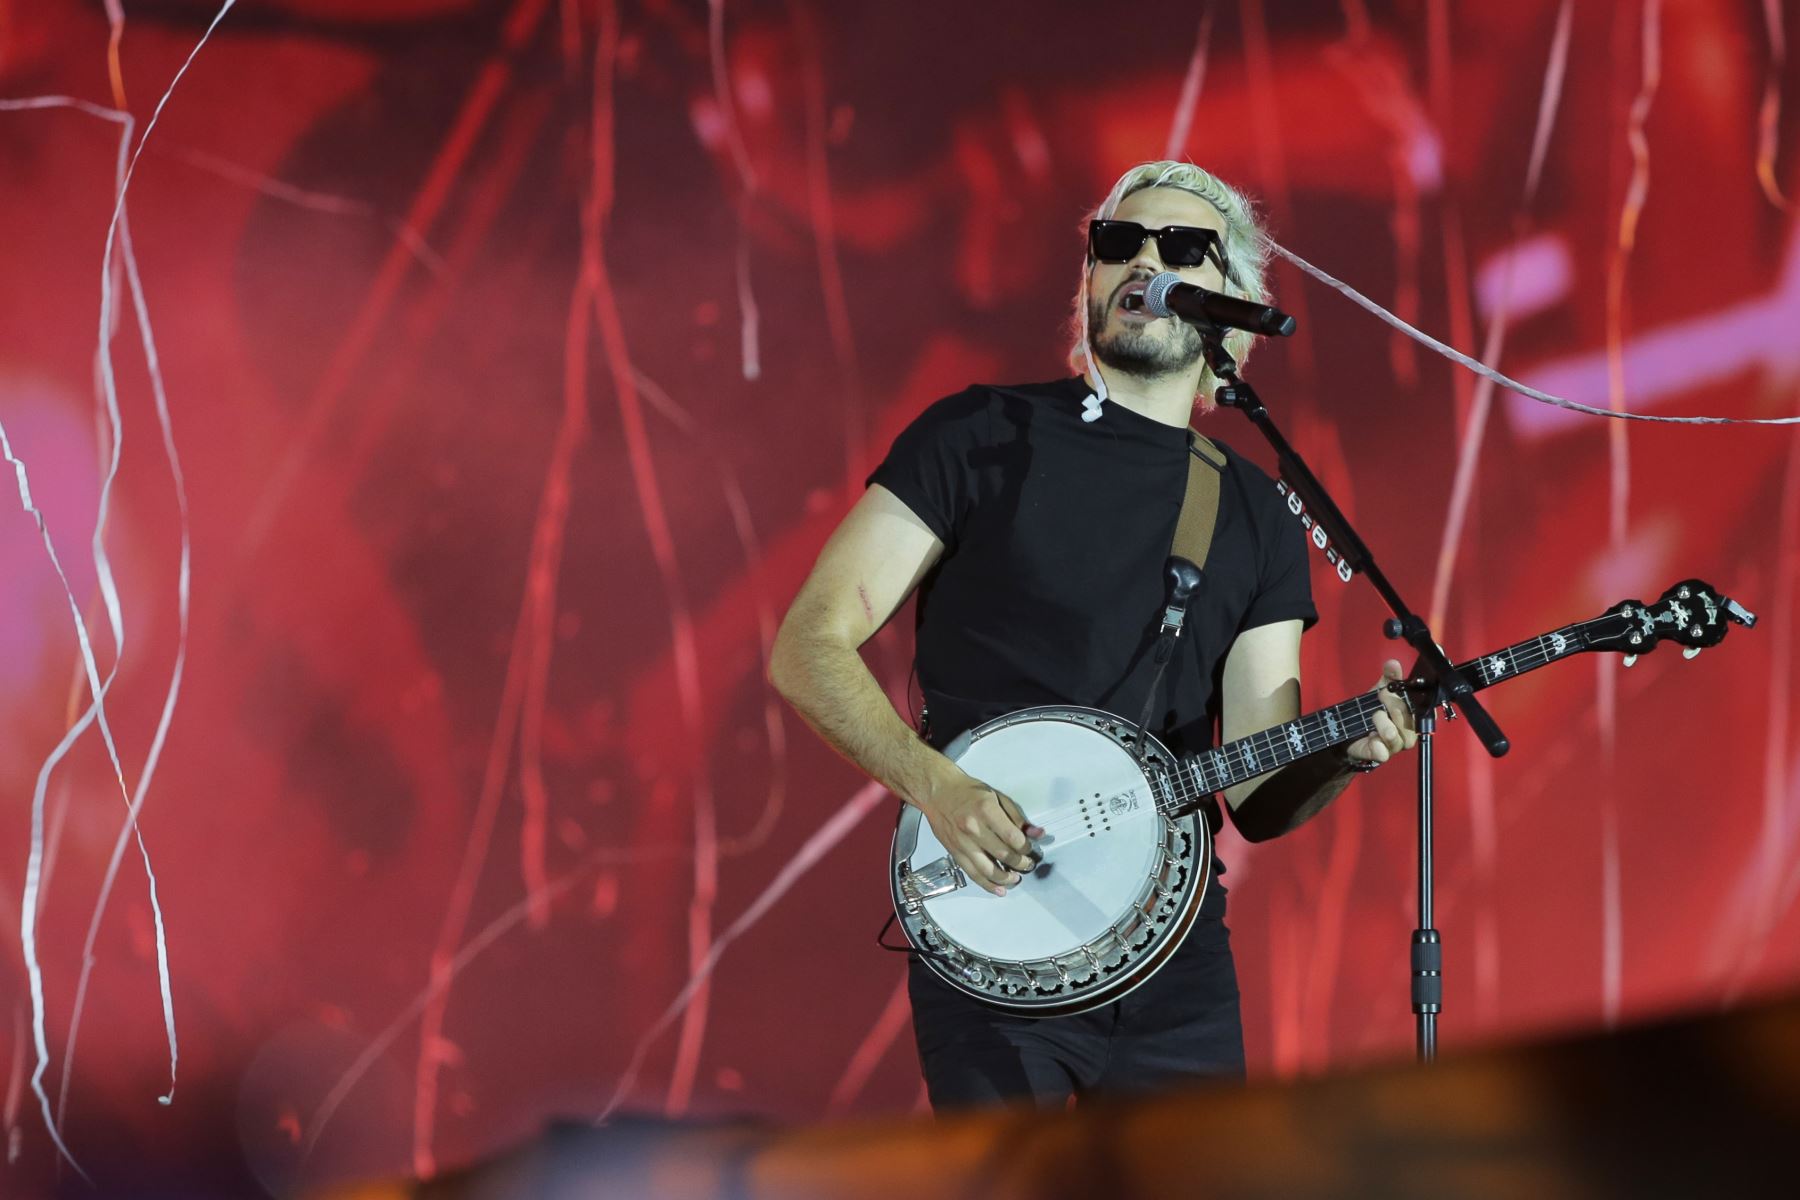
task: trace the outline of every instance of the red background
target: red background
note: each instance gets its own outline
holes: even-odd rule
[[[1502,365],[1523,379],[1605,407],[1610,323],[1631,409],[1757,418],[1800,413],[1797,92],[1760,4],[1580,6],[1540,186],[1522,199],[1559,5],[1339,4],[729,4],[715,43],[699,0],[268,0],[232,10],[182,81],[139,161],[128,206],[192,510],[193,610],[184,688],[142,821],[167,921],[182,1082],[169,1108],[147,881],[133,851],[102,926],[62,1131],[82,1166],[109,1178],[179,1175],[189,1195],[452,1164],[517,1141],[554,1114],[764,1115],[785,1120],[912,1111],[921,1102],[896,958],[875,949],[890,808],[773,700],[761,664],[775,622],[871,462],[922,405],[971,381],[1055,378],[1080,254],[1077,221],[1126,165],[1162,155],[1204,45],[1183,152],[1258,195],[1283,244],[1471,352],[1489,335],[1500,263],[1523,245]],[[1792,428],[1635,425],[1564,415],[1504,392],[1479,434],[1478,478],[1436,629],[1465,658],[1702,576],[1764,618],[1697,660],[1584,658],[1487,694],[1515,749],[1490,764],[1458,724],[1440,739],[1439,919],[1447,939],[1446,1047],[1513,1041],[1733,1002],[1800,983],[1800,774],[1793,681],[1800,448]],[[1405,947],[1414,922],[1410,776],[1390,768],[1283,842],[1226,846],[1252,1074],[1267,1079],[1411,1054]],[[0,112],[0,412],[107,667],[114,659],[90,554],[108,434],[92,380],[117,127],[70,109]],[[1274,282],[1303,331],[1248,370],[1410,599],[1429,602],[1474,381],[1285,266]],[[36,773],[86,699],[68,604],[29,516],[8,503],[0,523],[0,867],[13,1190],[45,1185],[55,1154],[27,1079],[34,1065],[19,924]],[[128,632],[107,710],[135,787],[176,662],[179,514],[132,311],[114,343],[124,436],[106,531]],[[146,118],[216,10],[200,0],[130,4],[113,73],[101,4],[0,0],[0,97],[72,95]],[[38,930],[55,1102],[88,925],[124,807],[92,730],[49,781],[51,859]],[[1309,707],[1367,686],[1387,653],[1371,589],[1338,584],[1315,559],[1322,625],[1305,643]],[[868,647],[878,677],[903,696],[907,615]],[[749,914],[702,987],[659,1026],[711,944]],[[1268,462],[1248,423],[1220,412],[1200,427]],[[867,814],[801,853],[855,795]],[[1640,102],[1642,204],[1633,203],[1633,101]]]

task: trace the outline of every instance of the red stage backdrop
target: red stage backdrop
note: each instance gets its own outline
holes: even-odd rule
[[[1560,396],[1641,413],[1766,418],[1800,414],[1800,111],[1790,7],[1777,3],[1414,3],[826,4],[816,0],[245,0],[225,12],[140,145],[153,111],[219,11],[211,0],[0,2],[0,419],[69,584],[7,481],[0,527],[0,914],[11,1195],[49,1186],[57,1156],[45,1109],[77,1163],[104,1181],[179,1171],[189,1195],[455,1164],[517,1140],[553,1114],[759,1115],[797,1121],[920,1106],[899,958],[876,949],[891,806],[778,704],[762,675],[774,624],[869,467],[923,405],[970,382],[1056,378],[1081,255],[1078,220],[1126,165],[1174,152],[1256,193],[1279,241],[1434,334]],[[1698,659],[1583,657],[1487,694],[1515,749],[1489,762],[1459,724],[1441,736],[1440,923],[1447,936],[1446,1047],[1501,1043],[1730,1003],[1800,983],[1800,769],[1792,677],[1800,543],[1800,438],[1792,426],[1627,424],[1492,391],[1287,265],[1274,278],[1301,335],[1255,355],[1247,371],[1454,656],[1470,657],[1699,575],[1764,618]],[[1411,778],[1390,768],[1290,839],[1225,847],[1253,1074],[1281,1078],[1411,1054],[1406,945],[1414,921]],[[1388,649],[1371,589],[1339,583],[1315,557],[1321,625],[1305,642],[1309,707],[1369,686]],[[180,1071],[172,1105],[150,878],[121,824],[153,761],[140,826],[163,916]],[[41,775],[91,701],[70,598],[88,630],[123,786],[95,722]],[[905,704],[909,611],[867,647],[877,674]],[[1200,427],[1269,462],[1249,423],[1225,411]],[[137,150],[122,223],[112,222],[122,132]]]

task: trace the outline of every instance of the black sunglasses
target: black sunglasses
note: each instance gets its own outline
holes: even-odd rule
[[[1110,220],[1092,220],[1089,225],[1089,250],[1094,259],[1105,262],[1127,262],[1137,254],[1147,238],[1154,237],[1163,263],[1171,267],[1193,267],[1211,259],[1225,277],[1230,278],[1230,272],[1224,260],[1220,235],[1213,229],[1174,225],[1151,231],[1137,222]]]

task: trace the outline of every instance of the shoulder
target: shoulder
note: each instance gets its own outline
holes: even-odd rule
[[[1304,528],[1298,517],[1300,509],[1291,504],[1289,490],[1267,471],[1225,443],[1213,437],[1213,444],[1224,452],[1226,460],[1222,490],[1231,494],[1230,503],[1245,517],[1250,535],[1264,555],[1300,546],[1305,540]]]
[[[927,405],[919,414],[919,420],[930,420],[947,423],[955,423],[977,418],[989,408],[993,401],[991,385],[973,384],[960,391],[940,398]]]
[[[1228,485],[1240,492],[1252,511],[1258,514],[1285,510],[1285,489],[1263,468],[1240,453],[1228,443],[1209,435],[1208,440],[1224,454],[1226,461],[1224,472]]]
[[[1073,398],[1074,391],[1083,390],[1077,378],[1045,382],[1016,384],[976,383],[961,391],[937,401],[927,408],[927,413],[938,413],[950,419],[1004,411],[1022,404],[1036,406],[1056,404]]]
[[[909,429],[954,438],[981,439],[984,435],[991,436],[996,428],[1018,423],[1025,419],[1025,410],[1058,405],[1071,396],[1073,380],[1044,383],[1012,384],[978,383],[930,403],[909,422]]]

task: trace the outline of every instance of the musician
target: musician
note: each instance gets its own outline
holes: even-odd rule
[[[1011,800],[963,772],[939,751],[961,732],[1014,709],[1045,704],[1087,705],[1135,718],[1144,706],[1154,670],[1149,651],[1165,601],[1164,571],[1189,472],[1189,421],[1216,388],[1195,329],[1177,318],[1154,318],[1125,301],[1165,269],[1206,288],[1266,302],[1266,251],[1250,203],[1230,186],[1189,163],[1151,162],[1126,171],[1094,213],[1073,321],[1072,379],[1005,389],[979,385],[933,404],[899,436],[862,496],[830,538],[780,628],[769,671],[775,687],[829,744],[920,812],[971,881],[1002,897],[1032,863],[1034,827]],[[920,1060],[935,1110],[1018,1099],[1059,1107],[1072,1095],[1140,1090],[1200,1076],[1242,1077],[1244,1062],[1236,980],[1224,919],[1226,889],[1214,883],[1182,947],[1146,982],[1113,1003],[1075,1016],[1028,1018],[999,1012],[947,986],[915,958],[909,984]],[[1228,741],[1300,716],[1301,631],[1316,621],[1304,534],[1266,474],[1223,445],[1225,460],[1212,547],[1150,725],[1179,754],[1208,748],[1216,719]],[[1406,706],[1389,694],[1370,736],[1226,790],[1224,807],[1246,839],[1259,842],[1292,830],[1322,811],[1359,769],[1372,769],[1417,741]],[[857,651],[918,588],[916,664],[929,727],[920,736],[896,712]],[[1251,335],[1233,331],[1225,344],[1242,361]],[[1381,679],[1399,678],[1399,663],[1386,662]]]

